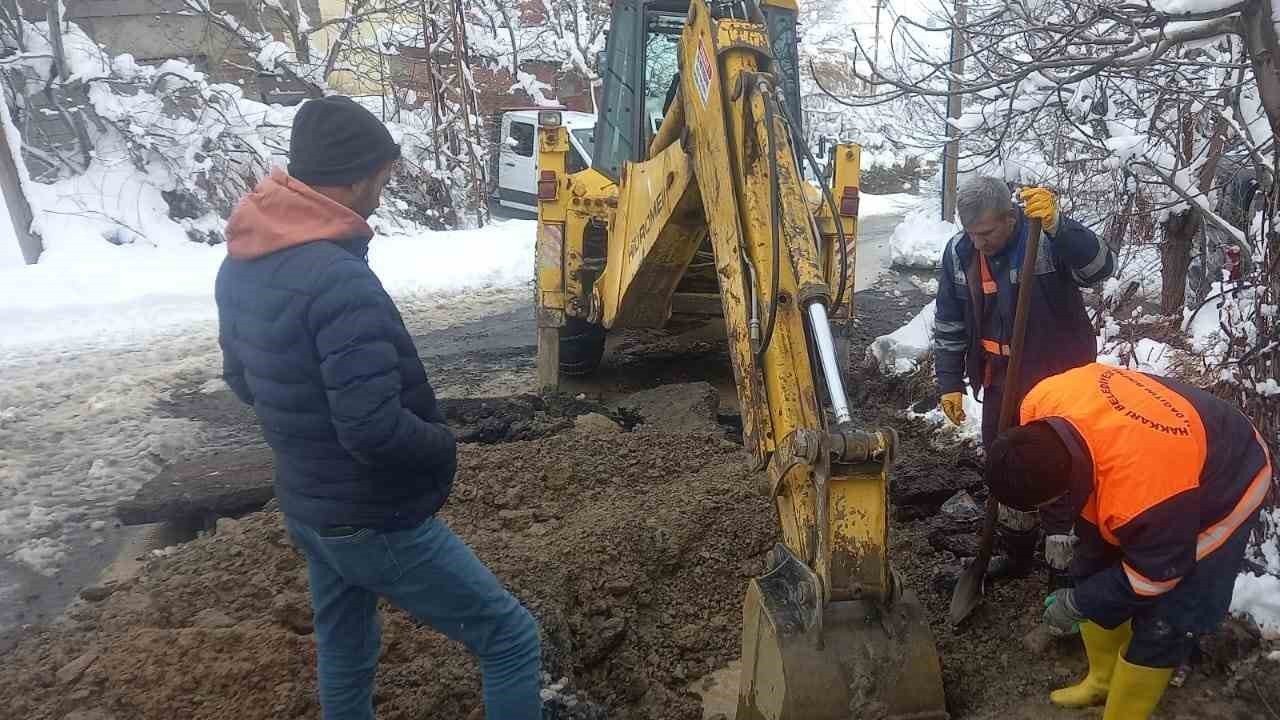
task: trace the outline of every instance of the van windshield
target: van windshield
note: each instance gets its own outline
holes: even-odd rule
[[[580,128],[571,130],[575,140],[580,144],[587,157],[591,157],[594,152],[594,128]]]

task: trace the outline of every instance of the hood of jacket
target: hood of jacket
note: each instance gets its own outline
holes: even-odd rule
[[[374,234],[365,220],[353,211],[276,168],[248,195],[243,199],[232,214],[227,227],[227,249],[230,256],[237,259],[255,259],[292,247],[315,241],[367,242]]]

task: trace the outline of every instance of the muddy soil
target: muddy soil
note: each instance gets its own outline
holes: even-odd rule
[[[545,669],[617,719],[702,718],[700,703],[687,687],[738,657],[742,592],[777,535],[774,512],[743,465],[742,449],[723,434],[668,434],[564,425],[534,439],[462,447],[455,493],[442,516],[534,612],[544,629]],[[140,577],[92,596],[106,598],[77,606],[67,623],[29,632],[0,664],[0,706],[20,718],[316,718],[314,654],[304,563],[289,543],[276,512],[266,511],[220,525],[220,531],[150,560]],[[855,331],[852,403],[864,424],[896,426],[902,443],[891,494],[895,505],[890,557],[907,585],[918,593],[933,621],[952,718],[1084,718],[1098,713],[1060,711],[1047,703],[1047,691],[1083,674],[1083,653],[1074,639],[1031,647],[1022,640],[1037,624],[1044,590],[1041,578],[996,583],[964,628],[951,629],[944,621],[952,580],[973,545],[972,526],[939,518],[938,507],[953,487],[981,492],[975,481],[979,460],[973,448],[938,445],[930,429],[898,414],[909,403],[935,403],[928,378],[883,379],[859,363],[862,342],[901,325],[922,302],[900,285],[859,294],[861,322]],[[467,718],[479,705],[478,671],[466,652],[388,607],[376,700],[380,718]],[[1209,652],[1183,688],[1170,690],[1157,718],[1276,718],[1267,706],[1280,707],[1269,646],[1238,626],[1204,642]],[[639,345],[621,344],[617,387],[694,378],[703,366],[728,368],[723,351],[707,345],[666,348],[657,363],[677,374],[669,378],[640,363]],[[587,406],[537,407],[514,396],[503,405],[457,402],[457,417],[483,430],[487,418],[508,425],[494,437],[510,441],[511,427],[531,417],[579,414]],[[219,438],[251,434],[216,397],[188,398],[225,422]]]
[[[930,618],[941,661],[949,711],[953,718],[984,720],[1097,717],[1097,712],[1060,710],[1047,702],[1048,691],[1083,678],[1087,663],[1077,637],[1038,643],[1025,641],[1039,626],[1046,583],[1043,573],[1022,580],[1003,580],[989,583],[984,602],[959,629],[946,622],[951,593],[963,560],[975,555],[977,522],[958,522],[939,513],[939,505],[956,489],[965,489],[982,501],[986,496],[981,484],[981,455],[975,447],[940,441],[924,422],[903,418],[900,410],[914,405],[919,411],[938,402],[929,374],[885,379],[869,365],[854,363],[851,402],[864,424],[892,426],[898,431],[901,447],[890,490],[894,522],[891,528],[891,561],[908,586],[916,590]],[[1159,720],[1256,720],[1280,717],[1280,693],[1275,682],[1280,663],[1266,658],[1280,643],[1260,641],[1257,630],[1232,620],[1218,635],[1204,639],[1193,670],[1182,688],[1170,688],[1155,717]],[[919,308],[911,291],[868,291],[857,295],[864,324],[855,335],[864,343],[898,327]],[[861,357],[855,340],[855,361]]]
[[[463,447],[455,492],[443,516],[539,618],[544,630],[547,671],[568,677],[616,718],[698,718],[700,705],[682,687],[736,657],[742,585],[772,544],[776,529],[768,503],[757,494],[743,466],[741,448],[717,435],[668,435],[643,432],[597,435],[577,431],[538,441]],[[224,524],[222,533],[195,541],[149,563],[144,575],[99,603],[78,607],[72,623],[30,636],[9,653],[0,674],[0,704],[24,719],[61,718],[71,711],[101,709],[119,718],[256,718],[315,717],[314,657],[303,560],[289,545],[277,513],[264,512]],[[418,627],[398,610],[388,609],[379,676],[378,711],[381,718],[464,718],[479,705],[478,673],[464,649]]]

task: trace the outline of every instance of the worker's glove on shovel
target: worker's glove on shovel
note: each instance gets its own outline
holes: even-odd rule
[[[1055,235],[1058,227],[1059,216],[1056,197],[1051,190],[1041,187],[1032,187],[1021,189],[1019,196],[1024,204],[1024,214],[1030,219],[1039,219],[1045,232],[1051,235]]]
[[[1074,634],[1079,632],[1079,624],[1086,619],[1075,604],[1074,599],[1074,589],[1060,589],[1047,596],[1044,602],[1045,608],[1043,619],[1051,634],[1059,636]]]
[[[954,425],[958,426],[963,424],[966,418],[966,414],[964,410],[964,394],[961,392],[950,392],[942,394],[940,404],[943,411],[946,416]]]

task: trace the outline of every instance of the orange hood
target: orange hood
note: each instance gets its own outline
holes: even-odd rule
[[[351,210],[276,168],[248,195],[242,200],[232,214],[227,226],[227,249],[230,256],[237,259],[254,259],[291,247],[315,241],[369,240],[374,233],[365,220]]]

